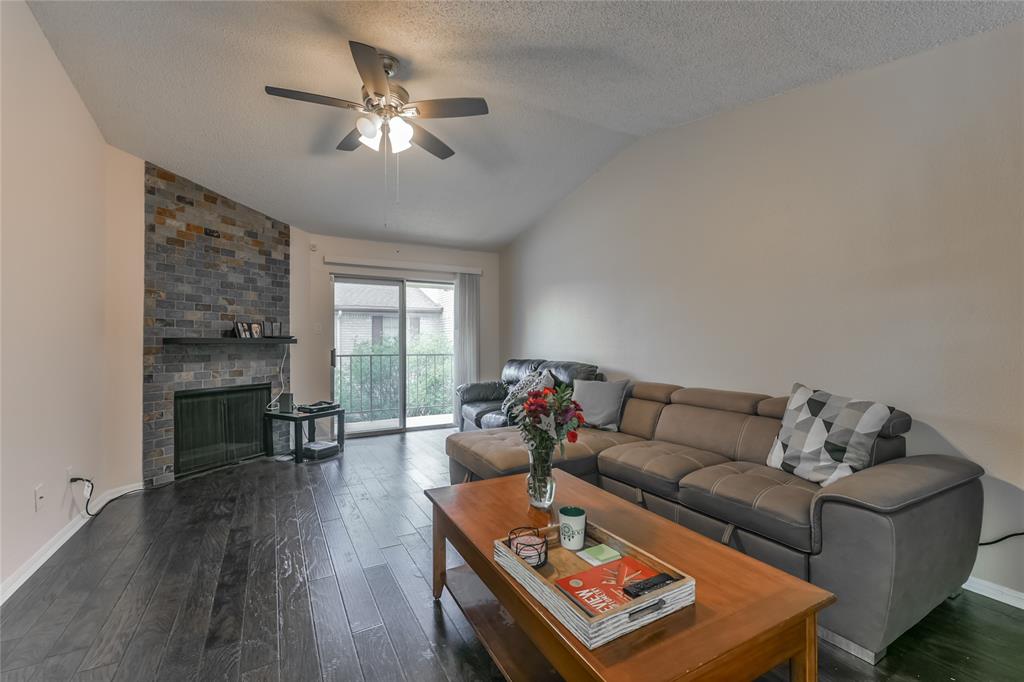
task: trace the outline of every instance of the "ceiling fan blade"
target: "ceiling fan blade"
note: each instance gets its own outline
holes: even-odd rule
[[[346,135],[338,145],[336,149],[342,151],[353,151],[359,148],[361,134],[357,128],[354,128],[350,133]]]
[[[377,50],[372,46],[350,40],[350,49],[358,72],[368,92],[380,98],[388,99],[390,95],[388,79]]]
[[[415,108],[417,111],[416,118],[448,118],[484,115],[489,113],[488,105],[483,98],[454,98],[427,100],[412,102],[402,108],[406,111]]]
[[[327,96],[270,86],[266,86],[265,90],[267,94],[280,97],[341,108],[354,110],[366,113],[365,110],[361,104]]]
[[[454,155],[454,151],[434,135],[412,121],[405,120],[413,129],[412,142],[440,159],[446,159]]]

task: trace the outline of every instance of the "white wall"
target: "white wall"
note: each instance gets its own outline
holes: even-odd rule
[[[910,451],[962,454],[987,468],[984,537],[1024,528],[1024,206],[1023,96],[1024,29],[1020,23],[893,63],[794,91],[640,140],[628,147],[502,253],[503,356],[572,358],[595,362],[615,374],[681,384],[785,394],[795,380],[897,406],[915,416]],[[974,575],[1023,591],[1022,541],[981,549]]]
[[[105,287],[102,343],[105,352],[104,399],[104,478],[112,487],[137,483],[141,479],[143,379],[143,331],[145,248],[145,206],[144,161],[107,144],[105,148]]]
[[[481,379],[498,379],[503,361],[499,348],[500,330],[499,257],[497,253],[470,251],[322,236],[291,227],[291,250],[290,305],[291,331],[299,340],[292,348],[291,381],[296,400],[303,402],[329,399],[331,391],[329,357],[333,345],[332,330],[333,292],[330,275],[338,272],[372,274],[368,269],[325,265],[324,257],[440,265],[481,268]],[[440,275],[412,271],[388,270],[387,275],[430,278]]]
[[[0,562],[5,597],[49,543],[79,517],[80,508],[67,485],[67,469],[96,481],[97,494],[141,480],[142,270],[143,209],[142,161],[107,145],[24,2],[5,2],[0,5],[2,29],[2,225],[0,379],[3,407],[0,428],[0,471],[2,475]],[[43,484],[46,498],[42,510],[34,511],[34,486]]]

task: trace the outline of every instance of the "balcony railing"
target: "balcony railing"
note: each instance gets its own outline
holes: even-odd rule
[[[335,397],[346,411],[345,418],[346,423],[356,423],[398,419],[400,412],[400,370],[401,356],[397,354],[338,354],[335,375]],[[406,383],[407,418],[436,415],[451,415],[453,411],[453,353],[407,354]]]

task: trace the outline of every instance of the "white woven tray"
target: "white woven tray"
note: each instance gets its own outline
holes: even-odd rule
[[[590,650],[694,603],[696,590],[695,579],[620,538],[589,522],[586,529],[586,546],[603,543],[626,555],[632,556],[656,570],[670,574],[676,581],[596,616],[587,614],[557,587],[555,580],[593,567],[569,550],[560,547],[558,526],[549,526],[540,530],[548,540],[548,564],[539,570],[532,567],[512,551],[506,538],[496,539],[494,543],[494,559]]]

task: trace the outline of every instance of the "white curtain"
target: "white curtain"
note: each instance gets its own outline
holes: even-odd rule
[[[455,387],[467,383],[479,381],[479,328],[480,306],[480,274],[457,273],[456,277],[455,294],[455,338],[454,383]],[[455,413],[455,420],[457,424],[459,415]],[[455,403],[457,411],[458,402],[456,399]]]

